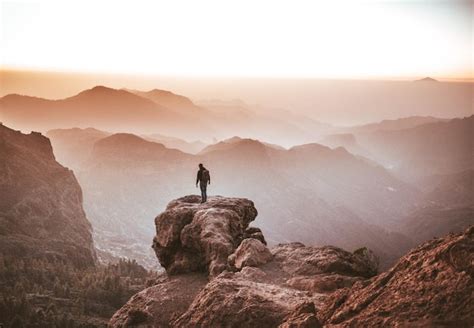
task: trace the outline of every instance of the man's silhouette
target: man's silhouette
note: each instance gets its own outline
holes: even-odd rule
[[[201,203],[203,203],[207,201],[207,185],[210,184],[210,174],[208,170],[202,165],[204,164],[199,164],[199,169],[197,173],[196,186],[196,188],[199,182],[201,193],[202,198]]]

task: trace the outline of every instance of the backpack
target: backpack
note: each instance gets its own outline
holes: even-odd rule
[[[210,179],[210,175],[208,170],[206,169],[205,168],[202,172],[201,181],[205,183],[207,183]]]

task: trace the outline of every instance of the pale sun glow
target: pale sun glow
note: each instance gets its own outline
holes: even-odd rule
[[[468,1],[243,1],[89,1],[1,1],[1,65],[5,68],[19,68],[84,72],[96,72],[154,74],[174,76],[224,76],[358,78],[430,76],[439,77],[472,77],[472,4]]]

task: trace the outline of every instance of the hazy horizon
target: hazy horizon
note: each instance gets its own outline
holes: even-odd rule
[[[156,89],[166,90],[189,98],[198,105],[212,100],[227,101],[243,101],[245,105],[258,111],[277,112],[286,111],[298,115],[303,115],[320,122],[338,126],[348,126],[366,124],[375,122],[412,116],[432,116],[442,118],[451,118],[469,116],[472,112],[472,82],[412,82],[418,80],[368,80],[267,78],[203,78],[178,78],[154,76],[139,76],[119,74],[100,74],[16,71],[0,71],[1,82],[0,95],[17,94],[50,99],[62,99],[73,96],[83,91],[100,85],[116,89],[124,88],[145,91]]]
[[[473,0],[241,0],[237,1],[137,0],[0,0],[0,327],[210,327],[445,326],[474,327],[473,279],[474,261],[468,261],[474,246],[474,131]]]

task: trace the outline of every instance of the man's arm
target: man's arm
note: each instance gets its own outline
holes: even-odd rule
[[[199,171],[197,172],[196,183],[196,187],[200,179],[200,175],[201,171]]]
[[[208,184],[211,184],[211,180],[210,171],[209,173],[209,179]]]

